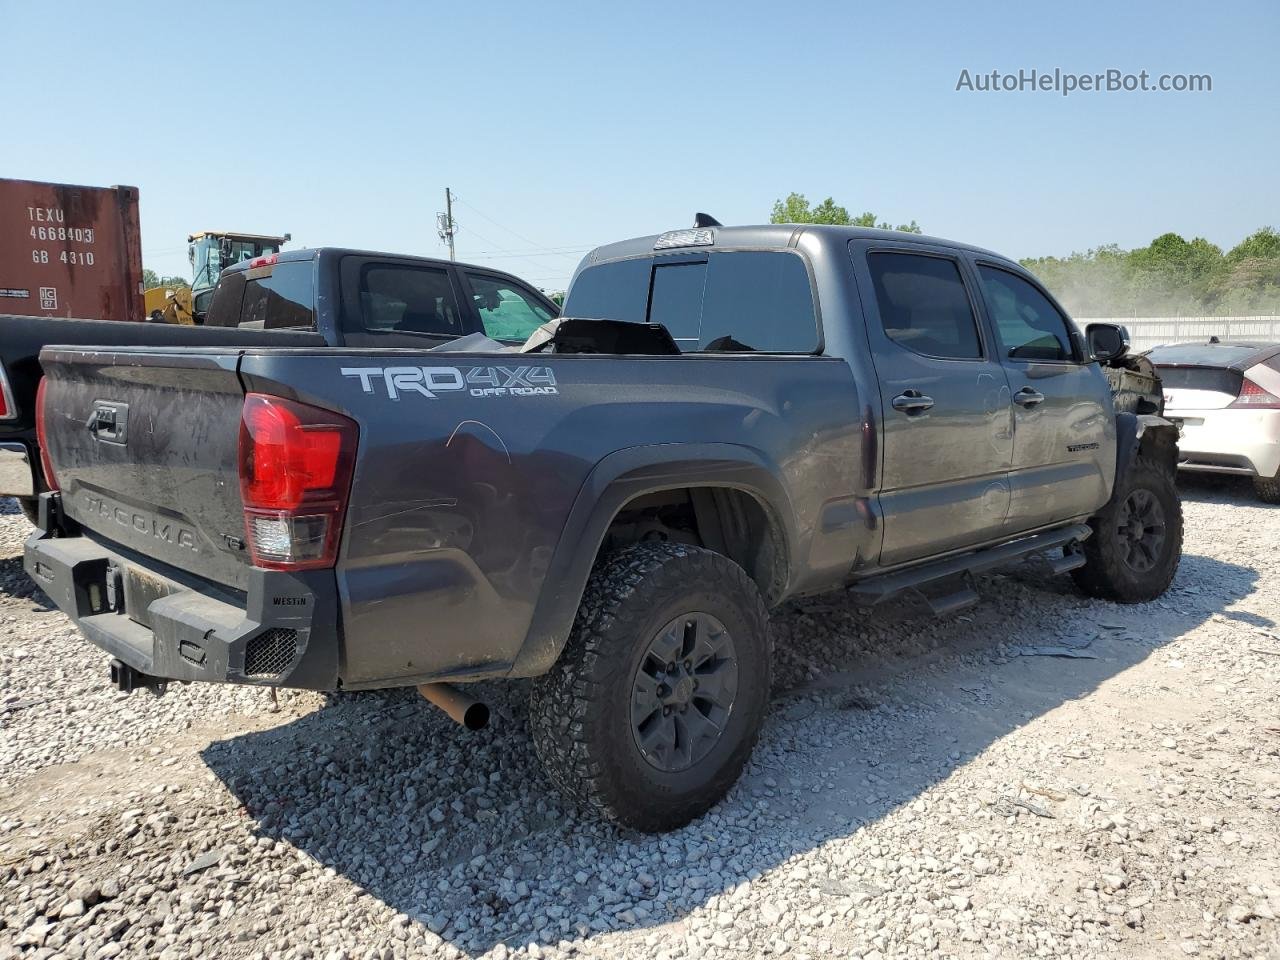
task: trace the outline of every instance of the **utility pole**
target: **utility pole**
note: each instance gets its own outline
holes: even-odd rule
[[[448,244],[450,260],[456,260],[454,238],[456,231],[456,225],[452,212],[452,197],[451,190],[446,187],[446,212],[437,214],[438,230],[441,241]]]

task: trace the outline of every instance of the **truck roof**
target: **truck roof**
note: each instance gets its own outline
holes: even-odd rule
[[[392,252],[338,247],[315,247],[284,251],[268,255],[275,258],[273,262],[280,263],[310,260],[320,256],[341,258],[349,255],[409,261],[426,265],[444,267],[453,266],[459,268],[476,270],[515,280],[527,286],[536,286],[518,275],[501,269],[485,265]],[[257,258],[235,262],[222,270],[223,274],[249,269]]]
[[[796,246],[803,235],[815,236],[823,244],[842,245],[854,239],[913,241],[961,249],[1011,263],[1011,258],[987,249],[939,237],[863,227],[807,224],[766,224],[756,225],[686,228],[648,236],[629,239],[597,247],[586,255],[583,265],[652,254],[659,239],[677,234],[691,234],[695,229],[712,232],[715,248],[752,249],[776,249]],[[685,244],[673,243],[667,250],[681,249]]]

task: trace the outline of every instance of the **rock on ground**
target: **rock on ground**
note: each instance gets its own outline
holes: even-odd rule
[[[540,773],[525,732],[525,684],[484,686],[496,714],[490,730],[468,735],[410,692],[325,696],[230,687],[175,685],[163,699],[108,690],[105,658],[48,605],[21,570],[20,547],[30,528],[11,502],[0,503],[0,957],[318,958],[713,957],[1259,957],[1280,955],[1280,624],[1280,509],[1255,503],[1244,485],[1200,481],[1186,486],[1187,552],[1172,592],[1158,602],[1127,608],[1081,598],[1069,583],[1019,571],[982,579],[982,605],[941,622],[906,604],[868,615],[837,594],[790,604],[773,618],[779,656],[775,702],[748,773],[724,803],[690,827],[663,837],[636,836],[595,821],[560,799]],[[1051,648],[1089,651],[1095,659],[1034,655]]]

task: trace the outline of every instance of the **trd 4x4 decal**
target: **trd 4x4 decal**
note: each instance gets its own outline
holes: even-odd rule
[[[442,393],[466,391],[474,397],[523,396],[557,394],[556,381],[552,368],[541,366],[500,366],[461,368],[449,366],[397,366],[393,367],[346,367],[339,369],[342,375],[359,379],[363,392],[373,394],[384,392],[391,401],[399,400],[403,394],[412,393],[435,399]]]

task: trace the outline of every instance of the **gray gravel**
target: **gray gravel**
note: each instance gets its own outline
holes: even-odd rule
[[[329,697],[226,687],[175,686],[162,699],[107,690],[105,659],[47,604],[21,571],[20,544],[30,528],[9,502],[0,508],[0,957],[643,957],[1222,956],[1280,956],[1280,719],[1275,688],[1280,675],[1280,509],[1254,504],[1246,486],[1200,482],[1187,487],[1187,554],[1172,593],[1157,603],[1125,608],[1080,598],[1068,583],[1021,572],[983,579],[984,603],[959,617],[934,622],[907,604],[867,615],[836,595],[792,604],[773,618],[779,658],[775,704],[747,775],[726,801],[689,828],[658,838],[625,833],[584,817],[549,788],[525,736],[525,684],[485,686],[496,716],[489,730],[469,735],[405,691]]]

